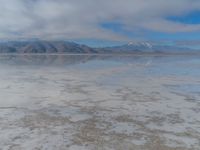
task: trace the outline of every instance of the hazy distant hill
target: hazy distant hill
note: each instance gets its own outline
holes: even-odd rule
[[[187,48],[173,46],[161,45],[152,44],[147,42],[131,42],[127,44],[119,46],[108,47],[102,48],[92,48],[88,46],[84,45],[81,45],[73,42],[57,41],[19,41],[10,41],[8,42],[1,42],[0,45],[0,53],[96,53],[94,54],[99,53],[103,54],[106,53],[112,54],[119,53],[131,53],[135,54],[148,53],[187,53],[198,52],[194,50]]]
[[[129,43],[124,45],[111,47],[102,48],[102,51],[106,52],[110,52],[125,53],[183,53],[196,52],[198,51],[189,48],[181,47],[172,46],[164,45],[159,45],[153,44],[146,42],[129,42]]]

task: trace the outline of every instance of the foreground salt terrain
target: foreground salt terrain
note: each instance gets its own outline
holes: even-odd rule
[[[200,61],[199,56],[128,56],[92,56],[88,55],[64,56],[23,56],[19,55],[7,56],[0,56],[0,149],[3,150],[114,150],[200,150]]]

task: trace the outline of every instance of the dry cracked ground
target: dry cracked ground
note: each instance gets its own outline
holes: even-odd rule
[[[0,62],[0,150],[200,150],[200,81],[198,69],[200,66],[200,62],[193,58],[189,58],[188,62],[181,59],[178,62],[176,58],[165,58],[166,62],[161,62],[164,58],[157,60],[159,58],[140,58],[136,60],[130,57],[126,62],[126,58],[114,59],[95,59],[65,66],[55,65],[28,65],[24,62],[17,65],[13,63],[9,63],[12,59],[6,60],[1,57]],[[168,59],[172,62],[168,66]]]

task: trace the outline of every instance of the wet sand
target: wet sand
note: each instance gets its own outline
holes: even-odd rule
[[[198,57],[177,56],[159,57],[124,57],[118,57],[70,56],[49,56],[44,58],[44,56],[0,56],[0,149],[3,150],[97,150],[200,150],[200,144],[200,62]]]

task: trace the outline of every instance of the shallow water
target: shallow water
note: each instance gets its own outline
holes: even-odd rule
[[[115,56],[79,55],[6,55],[0,57],[0,150],[7,150],[94,150],[200,150],[200,56]]]

